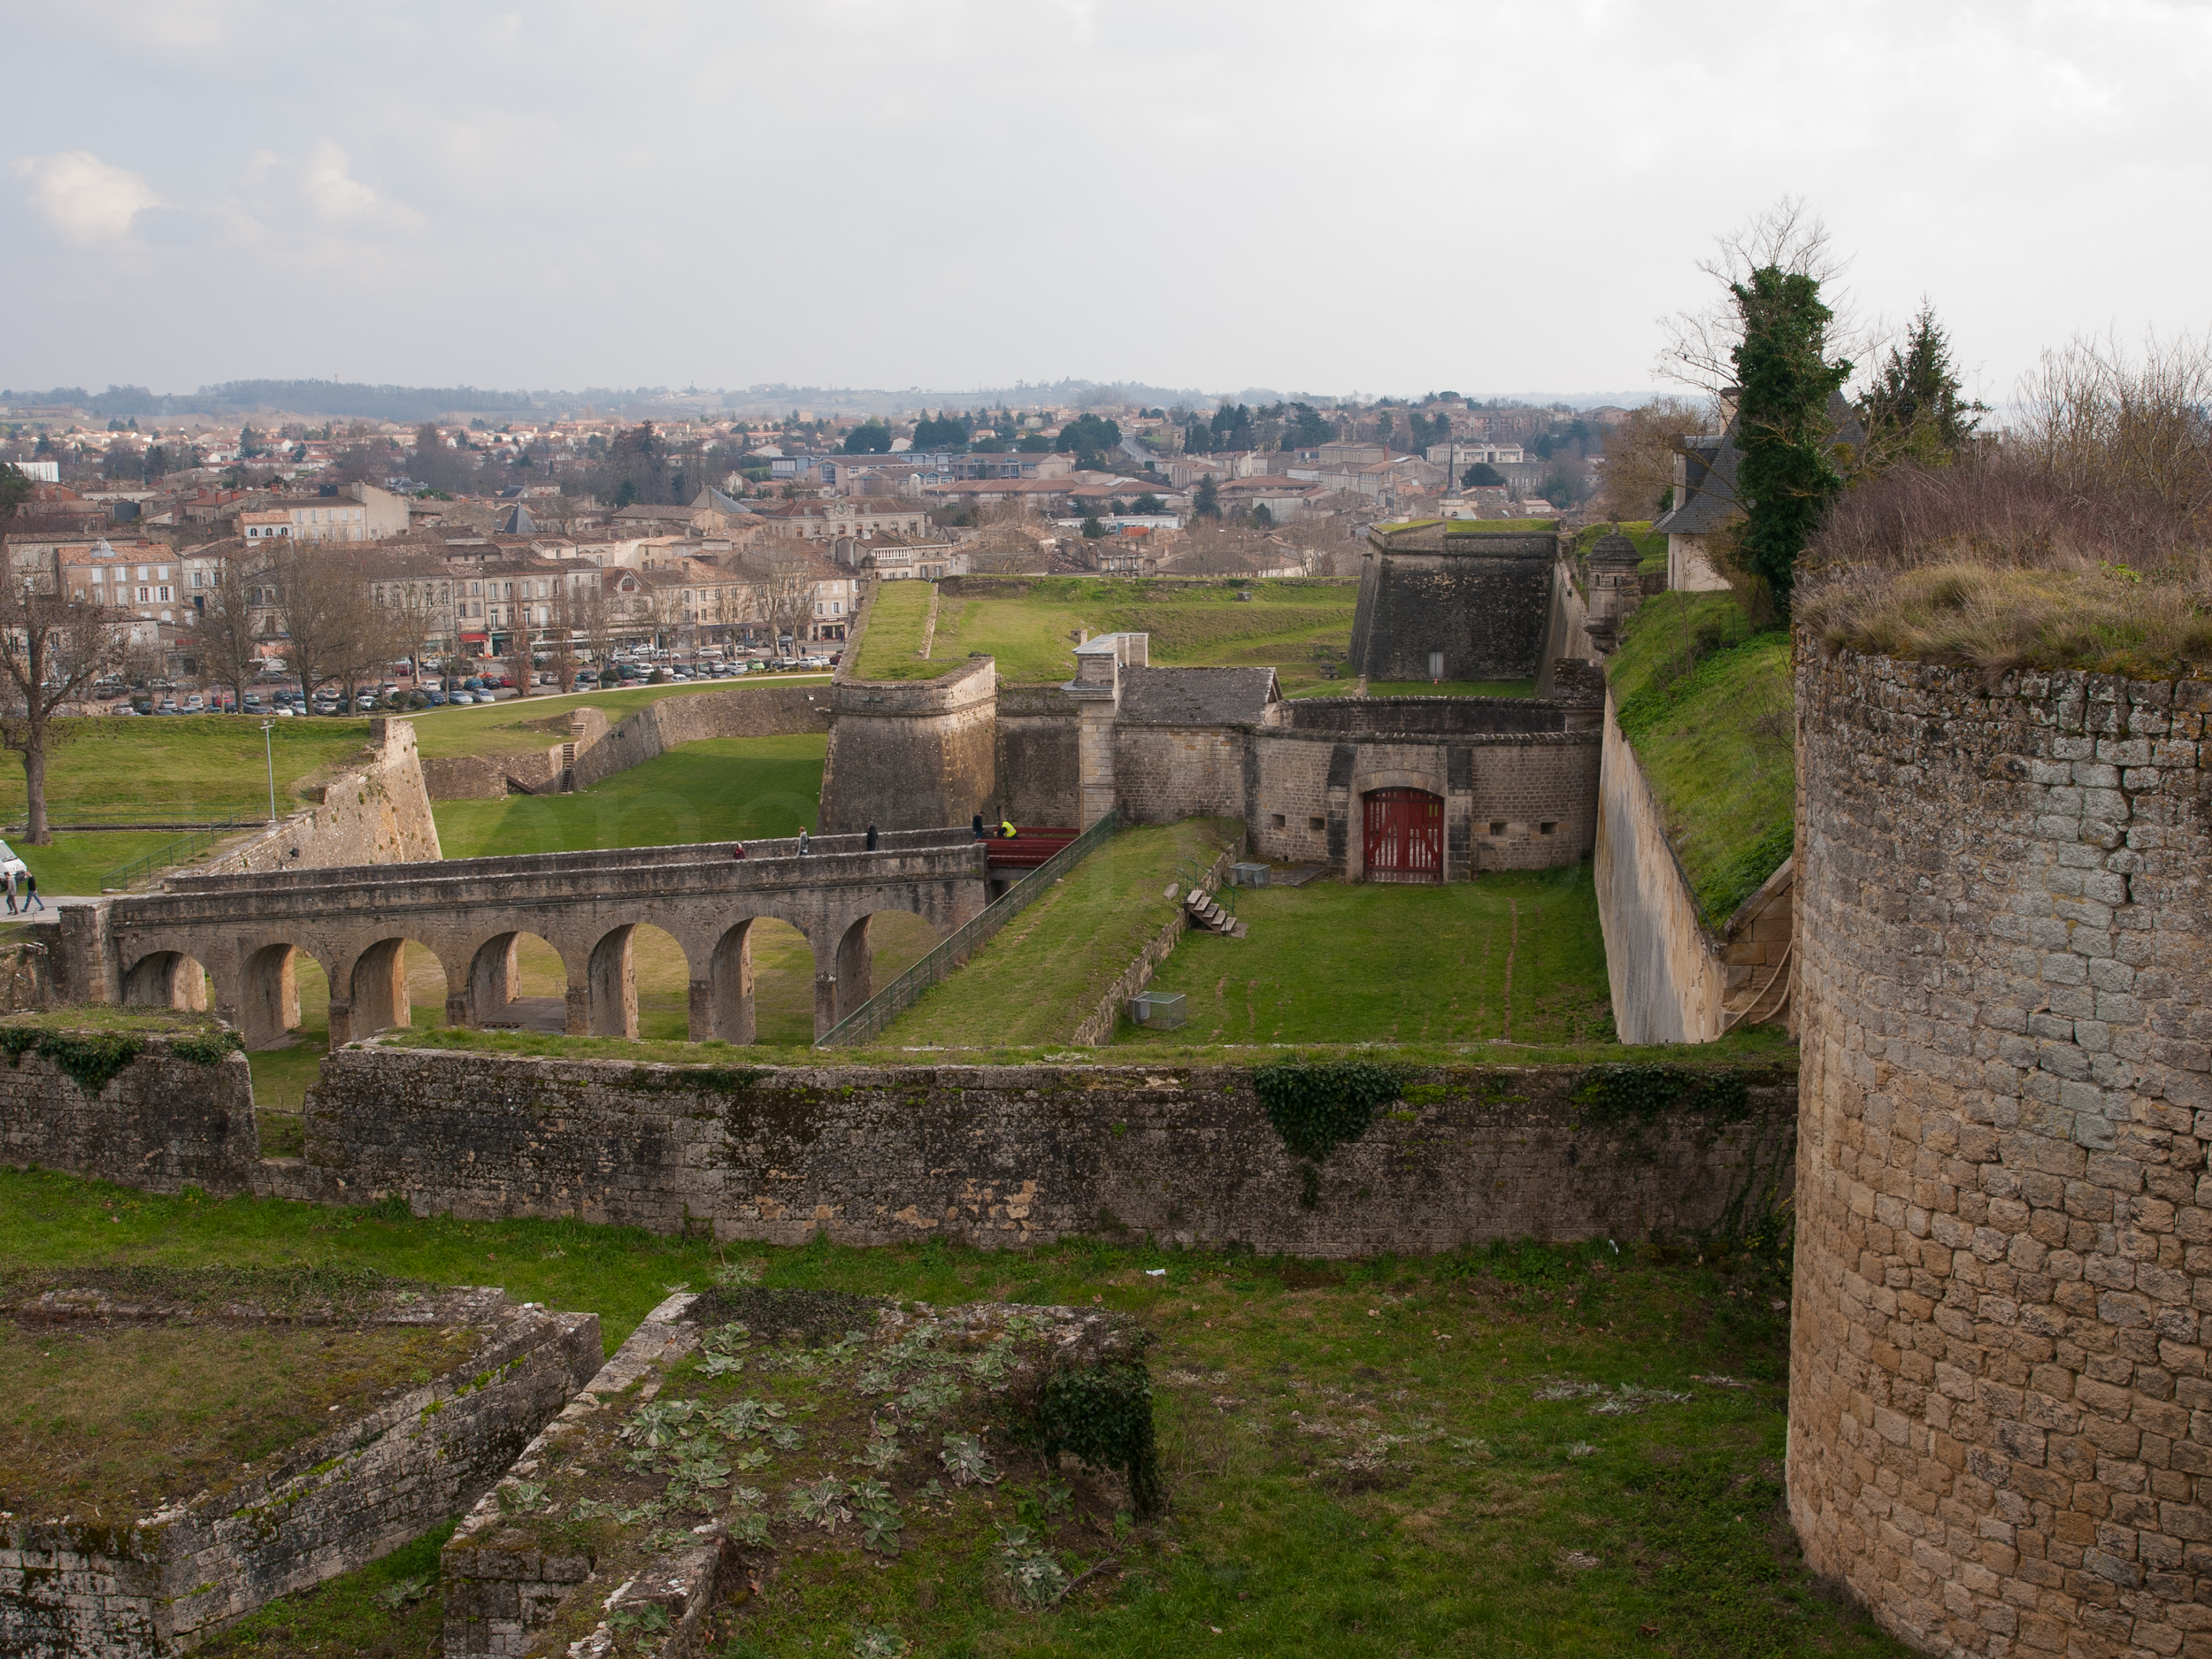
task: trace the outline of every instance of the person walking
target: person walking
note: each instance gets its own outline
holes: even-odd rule
[[[741,841],[733,842],[732,856],[734,861],[742,861],[748,856]]]
[[[14,872],[9,871],[6,879],[6,912],[12,916],[17,913],[18,879]]]
[[[810,838],[807,830],[803,826],[797,838],[797,855],[802,856],[808,856]]]
[[[38,894],[35,875],[27,872],[24,879],[24,912],[28,913],[33,905],[42,911],[47,907]]]
[[[865,850],[871,852],[878,850],[878,827],[872,822],[865,828]]]
[[[979,812],[972,817],[972,833],[975,840],[979,841],[988,839],[982,815]]]

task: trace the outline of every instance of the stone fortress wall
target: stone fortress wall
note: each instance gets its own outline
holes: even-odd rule
[[[1441,524],[1397,531],[1372,530],[1363,559],[1350,655],[1353,673],[1384,681],[1533,680],[1542,665],[1560,540],[1554,532],[1452,534]]]
[[[315,804],[285,818],[225,856],[201,867],[196,873],[245,873],[438,860],[442,853],[411,720],[378,717],[370,719],[366,755],[306,788]]]
[[[658,699],[611,726],[603,710],[588,706],[567,709],[568,729],[560,741],[518,753],[426,758],[420,763],[430,800],[494,799],[515,793],[538,794],[585,788],[685,743],[704,739],[800,734],[828,730],[829,695],[826,687],[818,683],[734,687],[713,691],[687,692]]]
[[[2133,682],[2085,673],[2013,672],[1993,684],[1975,672],[1820,653],[1800,643],[1796,968],[1802,1071],[1787,1493],[1810,1563],[1865,1599],[1884,1625],[1929,1653],[2212,1655],[2212,1194],[2204,1153],[2212,1135],[2211,683]]]

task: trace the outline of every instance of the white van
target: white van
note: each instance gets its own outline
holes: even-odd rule
[[[10,875],[19,879],[28,874],[27,866],[4,841],[0,841],[0,880],[4,880]]]

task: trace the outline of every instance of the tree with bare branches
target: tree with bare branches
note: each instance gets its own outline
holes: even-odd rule
[[[26,836],[30,845],[50,844],[45,780],[48,753],[67,731],[55,722],[70,704],[81,702],[95,681],[120,666],[128,649],[129,628],[126,614],[104,605],[36,591],[33,583],[0,582],[0,745],[21,755],[27,790]]]
[[[1661,377],[1713,396],[1739,383],[1735,355],[1744,338],[1743,314],[1734,291],[1764,268],[1812,279],[1832,316],[1827,326],[1827,345],[1838,356],[1863,358],[1870,349],[1840,283],[1850,262],[1837,250],[1826,226],[1801,197],[1784,196],[1733,232],[1716,238],[1716,253],[1697,264],[1699,271],[1712,280],[1713,289],[1705,303],[1658,319],[1664,341],[1655,367]]]
[[[252,680],[262,661],[259,649],[262,640],[255,595],[259,584],[257,572],[248,569],[243,543],[236,553],[220,558],[213,573],[213,587],[201,594],[196,627],[197,652],[208,680],[232,689],[234,707],[242,710],[246,685]]]
[[[1662,396],[1635,410],[1607,431],[1604,440],[1606,464],[1598,500],[1601,510],[1614,519],[1642,520],[1675,503],[1671,499],[1677,455],[1683,439],[1715,430],[1716,414],[1710,403],[1703,400]]]

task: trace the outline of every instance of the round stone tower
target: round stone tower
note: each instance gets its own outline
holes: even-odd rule
[[[1950,1655],[2212,1655],[2212,1182],[2201,1187],[2212,1128],[2211,743],[2205,742],[2212,682],[2134,682],[2082,673],[1984,674],[1842,654],[1828,657],[1801,640],[1797,968],[1802,1059],[1788,1494],[1811,1564],[1848,1583],[1890,1630],[1929,1652]]]

